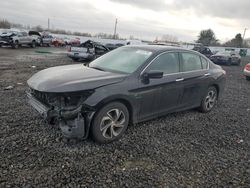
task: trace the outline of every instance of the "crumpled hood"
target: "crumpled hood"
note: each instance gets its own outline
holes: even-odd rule
[[[85,90],[94,89],[98,87],[115,83],[122,81],[127,75],[113,73],[109,72],[100,71],[92,68],[87,67],[81,64],[76,64],[78,65],[73,65],[59,66],[46,69],[39,72],[32,76],[27,82],[29,86],[33,89],[43,92],[54,92],[58,93],[63,92],[72,92]]]

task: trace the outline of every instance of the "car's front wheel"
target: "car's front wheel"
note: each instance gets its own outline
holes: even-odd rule
[[[213,86],[212,86],[210,87],[209,87],[207,92],[205,96],[202,100],[200,107],[200,111],[204,113],[210,112],[214,107],[217,101],[218,97],[218,93],[217,89]]]
[[[36,42],[34,41],[32,41],[31,46],[33,48],[37,47],[36,46]]]
[[[17,49],[19,47],[19,43],[20,42],[16,41],[12,44],[12,48],[15,49]]]
[[[125,105],[119,102],[113,102],[109,104],[108,104],[99,110],[95,116],[91,127],[92,138],[97,142],[102,144],[111,142],[119,139],[127,129],[129,122],[129,114],[128,110]]]

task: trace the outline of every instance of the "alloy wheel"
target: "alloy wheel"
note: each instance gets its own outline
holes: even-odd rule
[[[208,94],[205,100],[205,108],[206,106],[207,110],[211,110],[214,106],[216,102],[217,98],[217,94],[216,91],[212,90],[211,89],[208,93]]]
[[[111,139],[118,136],[123,130],[125,125],[126,120],[125,115],[123,111],[119,109],[110,109],[102,119],[101,121],[100,128],[101,131],[103,136],[108,139]]]

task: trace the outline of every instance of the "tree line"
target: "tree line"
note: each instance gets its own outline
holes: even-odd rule
[[[235,47],[239,47],[237,48],[244,47],[248,47],[247,43],[243,41],[243,39],[240,33],[236,34],[235,38],[232,39],[224,43],[220,43],[218,39],[217,39],[215,34],[213,30],[211,29],[206,29],[208,30],[204,30],[200,31],[199,35],[198,36],[198,40],[195,42],[203,44],[205,46],[218,46]]]

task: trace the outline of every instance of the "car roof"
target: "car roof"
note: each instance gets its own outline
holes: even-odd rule
[[[128,45],[123,47],[128,48],[135,48],[139,49],[146,50],[154,52],[158,52],[171,51],[187,51],[194,52],[193,50],[189,50],[184,48],[178,47],[169,46],[157,45]]]

